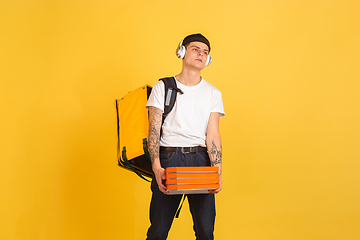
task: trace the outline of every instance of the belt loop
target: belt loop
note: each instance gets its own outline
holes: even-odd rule
[[[199,152],[199,149],[197,145],[195,148],[196,148],[196,154],[200,153]]]

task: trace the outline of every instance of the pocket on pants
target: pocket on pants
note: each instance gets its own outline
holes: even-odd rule
[[[166,169],[168,167],[174,166],[174,164],[172,160],[173,160],[175,154],[176,154],[175,152],[171,152],[161,151],[160,154],[160,161],[162,168]]]
[[[198,157],[200,164],[199,166],[210,166],[211,164],[209,156],[207,152],[200,152],[199,154],[198,152]]]

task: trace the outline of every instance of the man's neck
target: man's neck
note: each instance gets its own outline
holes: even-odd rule
[[[177,75],[176,74],[176,79],[181,83],[187,86],[194,86],[201,82],[201,71],[195,71],[187,70],[183,69],[181,73]]]

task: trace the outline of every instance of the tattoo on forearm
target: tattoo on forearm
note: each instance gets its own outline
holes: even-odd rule
[[[217,164],[220,164],[222,159],[222,150],[221,152],[222,147],[221,145],[219,150],[218,150],[214,141],[213,139],[212,144],[212,145],[209,155],[210,155],[211,163],[213,166]]]
[[[158,158],[159,158],[160,135],[160,131],[162,122],[162,113],[160,109],[154,107],[150,107],[149,112],[149,128],[148,143],[151,162],[153,165],[154,160]]]

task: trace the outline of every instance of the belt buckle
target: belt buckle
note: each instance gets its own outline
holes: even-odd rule
[[[186,154],[186,153],[190,153],[191,152],[191,148],[189,147],[190,148],[186,147],[181,147],[181,153]],[[190,149],[187,151],[185,151],[186,148]]]

